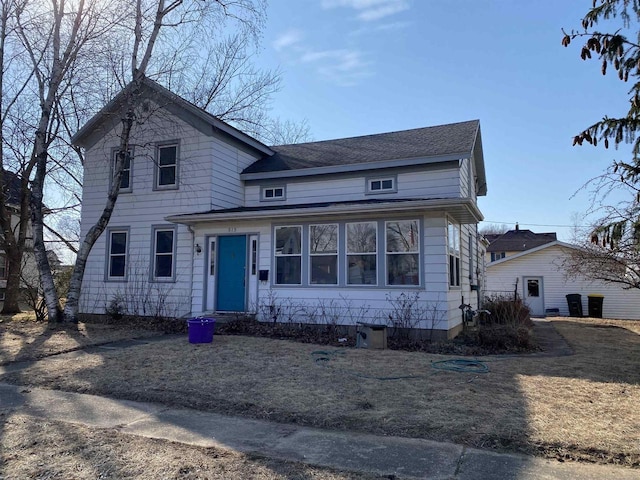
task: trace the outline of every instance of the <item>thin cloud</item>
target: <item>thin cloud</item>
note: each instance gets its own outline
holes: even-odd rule
[[[301,61],[305,63],[311,63],[316,64],[317,71],[322,75],[338,85],[345,86],[351,86],[355,85],[362,79],[373,75],[370,68],[371,62],[366,61],[360,51],[354,50],[341,49],[339,50],[311,51],[307,52],[301,56]]]
[[[411,7],[406,0],[321,0],[321,7],[324,9],[330,9],[342,7],[345,8],[350,8],[358,12],[356,18],[362,21],[367,22],[375,21],[407,10]]]
[[[291,46],[301,41],[303,36],[299,30],[290,30],[285,32],[280,35],[273,41],[272,45],[275,50],[278,51]]]

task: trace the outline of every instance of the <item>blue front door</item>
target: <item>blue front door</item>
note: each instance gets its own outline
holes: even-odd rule
[[[245,311],[246,257],[246,236],[220,236],[218,239],[218,258],[217,293],[217,302],[216,311]]]

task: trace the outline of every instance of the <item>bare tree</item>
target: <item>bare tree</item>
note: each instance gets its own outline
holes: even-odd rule
[[[505,224],[499,224],[492,223],[488,224],[484,224],[479,230],[480,235],[500,235],[505,233],[510,230],[509,226]]]

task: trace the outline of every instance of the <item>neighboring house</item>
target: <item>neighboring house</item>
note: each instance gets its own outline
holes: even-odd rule
[[[630,319],[640,319],[640,289],[624,289],[621,285],[579,277],[568,277],[563,267],[564,262],[571,250],[579,247],[558,241],[554,241],[529,250],[498,260],[487,265],[486,282],[486,295],[517,292],[529,306],[534,316],[543,316],[549,310],[557,309],[560,315],[570,315],[566,296],[572,294],[581,294],[583,315],[588,315],[588,295],[604,295],[603,306],[603,316],[607,318]]]
[[[515,229],[508,231],[503,234],[489,234],[484,236],[489,243],[486,253],[486,262],[489,263],[498,260],[556,241],[557,239],[556,233],[535,233],[527,229],[521,230],[517,223]]]
[[[19,208],[21,196],[21,180],[20,176],[10,171],[4,170],[4,184],[6,199],[6,204],[11,214],[11,224],[14,231],[17,231],[20,219],[19,212]],[[35,279],[35,284],[39,284],[38,280],[37,266],[33,250],[33,245],[30,226],[29,224],[27,234],[27,239],[25,243],[25,251],[23,255],[21,275],[22,275],[21,287],[25,288],[27,284],[31,285],[31,279]],[[7,257],[0,246],[0,301],[4,301],[7,281],[8,270]]]
[[[483,249],[478,247],[477,223],[483,219],[475,198],[487,194],[479,121],[472,121],[383,134],[301,144],[269,147],[241,132],[147,79],[143,89],[147,100],[141,108],[150,117],[135,129],[118,202],[108,227],[94,247],[87,264],[81,301],[81,312],[101,313],[116,300],[130,313],[151,315],[161,312],[185,317],[221,312],[254,312],[262,319],[317,321],[331,309],[339,323],[352,324],[359,320],[386,323],[393,309],[392,299],[419,294],[421,313],[414,310],[415,328],[434,328],[451,337],[462,329],[461,302],[477,305]],[[121,93],[74,136],[74,143],[86,149],[81,229],[83,236],[103,210],[118,140],[118,112]]]

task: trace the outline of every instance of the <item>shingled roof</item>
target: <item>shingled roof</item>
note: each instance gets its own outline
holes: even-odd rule
[[[518,226],[515,230],[511,230],[501,235],[489,235],[485,236],[490,243],[486,250],[489,252],[519,252],[528,250],[556,241],[557,237],[556,233],[535,233],[527,229],[519,229]]]
[[[270,147],[277,153],[254,163],[244,170],[243,174],[356,164],[418,158],[458,155],[462,158],[469,156],[474,148],[479,131],[479,120],[463,122],[394,132],[307,143],[275,146]]]

